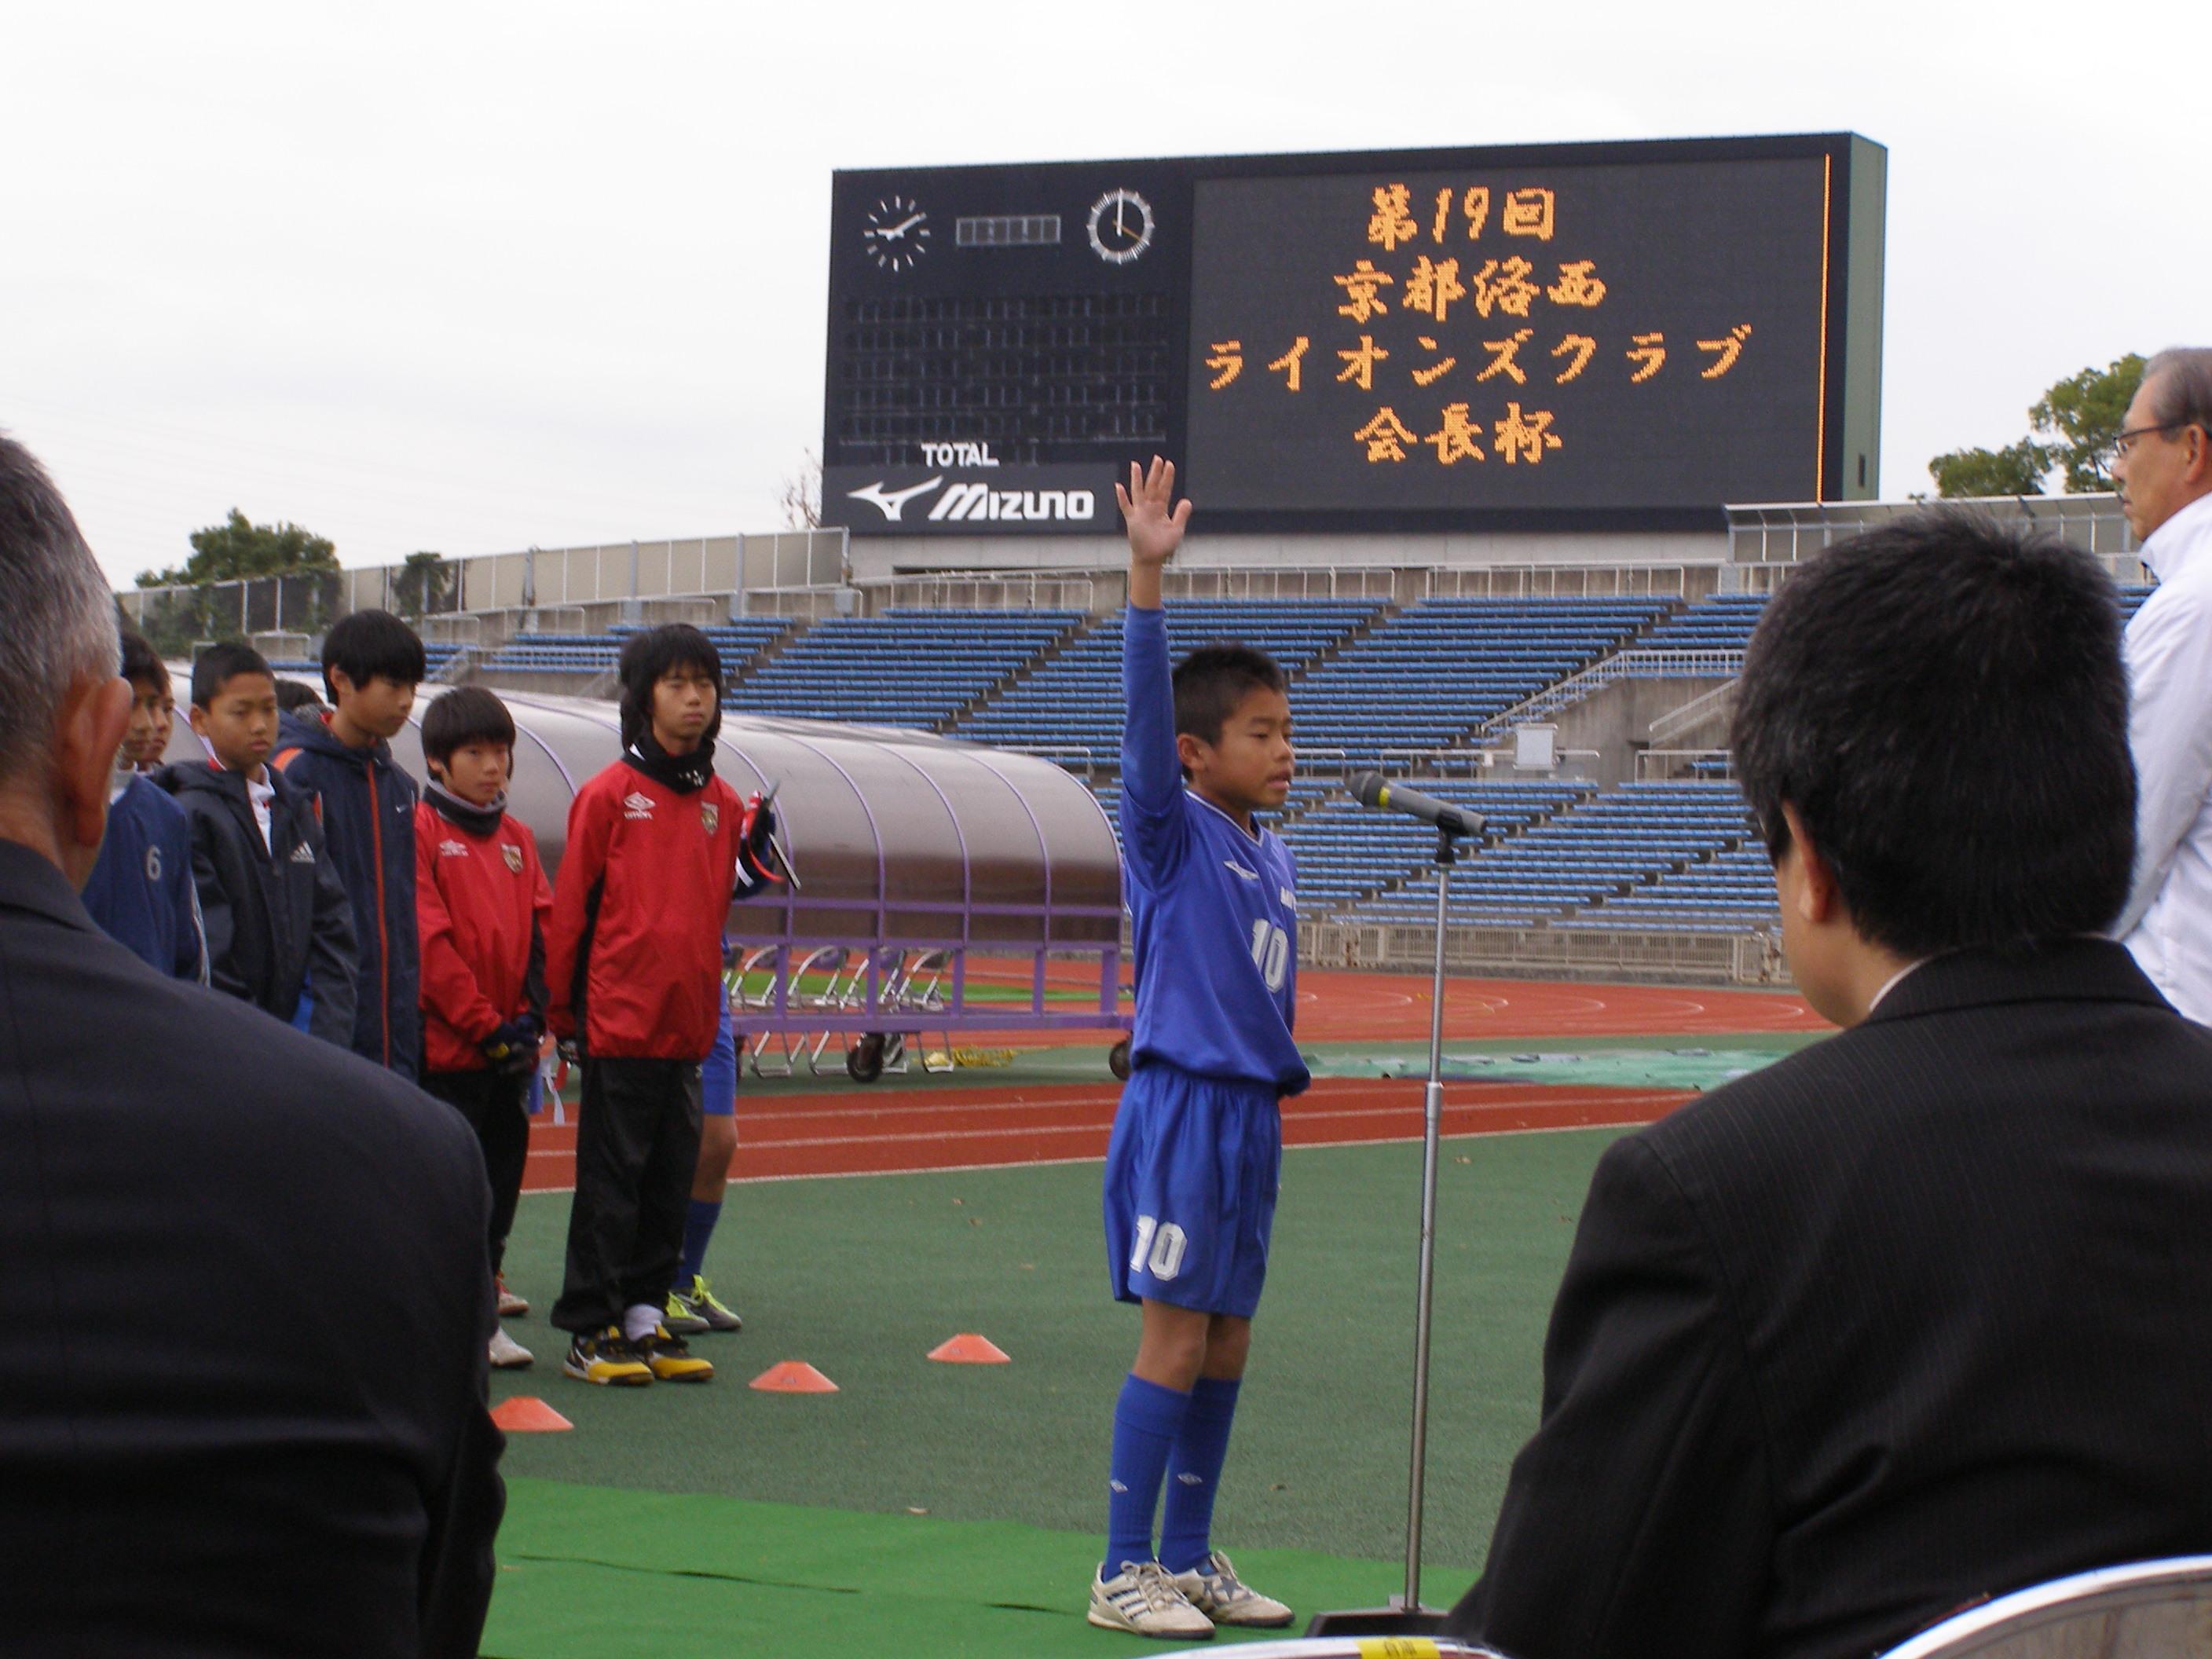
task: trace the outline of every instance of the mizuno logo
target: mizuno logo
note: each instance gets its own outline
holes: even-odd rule
[[[1244,879],[1257,882],[1260,878],[1257,872],[1248,868],[1237,862],[1234,859],[1224,859],[1224,866]]]
[[[627,819],[651,819],[654,805],[653,800],[641,792],[634,791],[623,799],[624,815]]]
[[[1205,1478],[1201,1475],[1188,1471],[1178,1474],[1176,1478],[1179,1483],[1189,1487],[1200,1486],[1206,1484]]]
[[[848,493],[850,498],[865,501],[877,507],[883,514],[887,521],[900,521],[903,507],[910,501],[938,487],[944,481],[941,475],[930,478],[923,483],[901,490],[887,491],[880,481]]]
[[[311,865],[315,862],[315,855],[311,846],[304,842],[296,846],[289,857],[289,861]]]
[[[470,854],[466,845],[455,840],[448,838],[441,842],[438,849],[440,856],[443,858],[466,858]]]

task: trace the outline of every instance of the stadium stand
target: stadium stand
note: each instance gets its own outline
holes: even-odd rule
[[[568,674],[586,678],[614,673],[623,641],[640,629],[639,624],[620,624],[605,633],[585,635],[528,632],[517,633],[482,663],[483,672],[495,675],[502,672]],[[744,617],[704,629],[722,659],[726,676],[736,678],[784,637],[793,626],[789,617]]]
[[[939,727],[1036,659],[1066,641],[1088,618],[1084,612],[896,610],[872,617],[836,617],[817,623],[731,689],[727,707],[737,712],[921,727]]]
[[[1121,622],[1118,615],[1103,618],[1062,652],[958,724],[956,736],[995,745],[1089,756],[1095,763],[1111,763],[1118,755],[1121,731]],[[1370,625],[1382,613],[1381,602],[1370,600],[1304,599],[1291,601],[1224,600],[1175,602],[1167,608],[1170,653],[1178,658],[1200,645],[1231,638],[1270,653],[1294,680]],[[1294,696],[1293,718],[1303,722],[1302,692]]]
[[[1761,594],[1733,594],[1711,597],[1664,617],[1635,644],[1640,652],[1742,652],[1764,611],[1767,596]]]
[[[1432,868],[1436,836],[1430,828],[1401,815],[1370,810],[1339,791],[1286,825],[1281,832],[1297,861],[1301,910],[1310,915],[1358,903],[1379,892],[1425,878]],[[1464,782],[1412,780],[1424,792],[1482,814],[1488,844],[1518,834],[1591,796],[1594,786],[1576,783],[1468,784]]]
[[[1379,763],[1386,750],[1434,754],[1462,744],[1480,724],[1623,646],[1675,606],[1663,599],[1620,598],[1595,599],[1440,599],[1425,601],[1389,618],[1299,681],[1292,701],[1300,746],[1308,753],[1338,750],[1350,764]]]

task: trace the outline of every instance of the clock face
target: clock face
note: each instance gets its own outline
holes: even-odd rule
[[[1124,188],[1107,191],[1091,206],[1087,224],[1090,244],[1099,258],[1110,264],[1125,264],[1138,259],[1151,245],[1154,228],[1153,211],[1145,198],[1134,190]]]
[[[877,267],[895,272],[912,268],[927,252],[932,234],[927,214],[913,200],[895,193],[880,200],[868,211],[862,240]]]

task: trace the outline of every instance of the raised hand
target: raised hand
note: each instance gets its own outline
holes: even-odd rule
[[[1156,455],[1144,471],[1132,461],[1128,487],[1115,483],[1116,500],[1127,526],[1133,565],[1154,572],[1171,557],[1182,542],[1193,507],[1188,497],[1173,506],[1176,471],[1174,465]]]

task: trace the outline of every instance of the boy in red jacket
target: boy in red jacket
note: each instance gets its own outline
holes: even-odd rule
[[[421,1087],[459,1110],[479,1138],[492,1194],[489,1244],[502,1313],[526,1311],[528,1305],[507,1292],[500,1270],[526,1162],[528,1130],[526,1095],[545,1024],[544,925],[552,903],[531,830],[504,812],[516,734],[511,714],[490,690],[471,685],[448,692],[431,702],[422,721],[422,747],[432,781],[416,808],[413,823],[423,1058]],[[533,1356],[500,1328],[490,1340],[490,1364],[501,1369],[527,1366]]]
[[[714,773],[713,755],[720,720],[721,665],[714,644],[696,628],[673,623],[632,635],[620,655],[622,757],[581,787],[572,805],[546,939],[550,1025],[580,1050],[583,1082],[564,1285],[551,1322],[574,1336],[562,1370],[581,1381],[608,1385],[710,1380],[714,1368],[663,1326],[663,1306],[678,1264],[702,1131],[701,1064],[715,1042],[724,927],[734,891],[758,892],[782,878],[772,846],[772,813],[757,797],[745,802]]]

